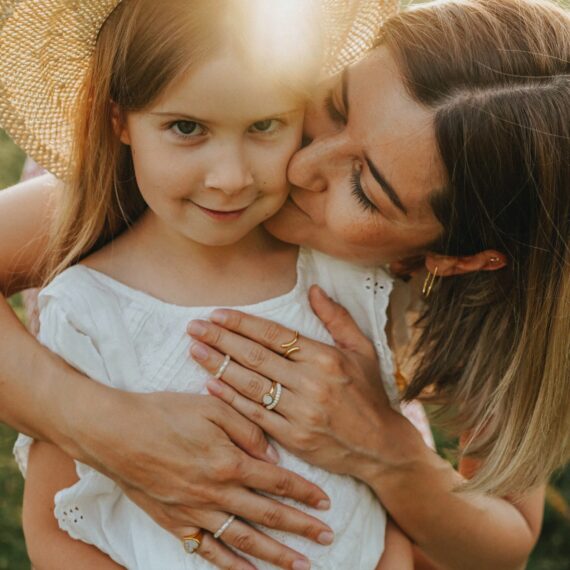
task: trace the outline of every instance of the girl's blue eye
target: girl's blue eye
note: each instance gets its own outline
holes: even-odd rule
[[[205,130],[203,126],[196,122],[192,121],[177,121],[170,126],[178,136],[185,138],[189,138],[199,136],[204,134]]]
[[[279,125],[279,121],[275,119],[268,119],[266,120],[259,121],[253,124],[250,130],[254,132],[261,133],[272,133],[277,129]]]

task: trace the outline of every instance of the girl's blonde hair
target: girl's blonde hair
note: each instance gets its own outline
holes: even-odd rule
[[[295,45],[273,50],[259,43],[265,23],[257,21],[255,17],[263,0],[123,0],[102,27],[79,102],[72,156],[71,176],[56,208],[56,218],[45,258],[41,262],[41,272],[46,283],[63,270],[109,242],[139,218],[147,207],[138,188],[129,147],[121,143],[113,125],[112,116],[119,122],[126,113],[143,110],[152,104],[173,81],[225,48],[244,60],[270,81],[277,81],[280,87],[292,90],[301,97],[307,96],[319,71],[321,48],[316,5],[312,0],[307,0],[314,8],[303,13],[305,17],[296,22]],[[299,50],[307,54],[301,61],[298,56]]]
[[[458,431],[472,434],[464,453],[482,459],[482,466],[469,487],[500,494],[523,492],[547,480],[554,470],[566,463],[570,456],[570,20],[568,12],[547,0],[467,0],[436,3],[419,7],[392,20],[386,25],[381,43],[393,53],[412,98],[433,111],[437,143],[447,174],[447,186],[432,193],[431,204],[445,231],[432,250],[445,255],[467,256],[486,250],[497,250],[509,255],[507,269],[441,279],[428,300],[421,320],[422,334],[418,347],[419,365],[406,394],[407,400],[429,392],[430,399],[455,412],[452,420]]]

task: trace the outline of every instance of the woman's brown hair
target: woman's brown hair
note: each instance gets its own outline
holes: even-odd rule
[[[391,20],[385,27],[381,43],[393,53],[412,99],[433,110],[437,143],[447,174],[447,187],[433,192],[432,207],[444,229],[441,239],[431,248],[434,252],[454,256],[467,256],[490,249],[506,253],[509,266],[499,271],[475,273],[441,279],[427,301],[420,322],[422,332],[417,348],[419,363],[404,398],[411,399],[422,394],[454,411],[453,419],[456,430],[472,434],[463,453],[483,459],[481,469],[469,486],[496,493],[522,492],[544,481],[570,457],[570,18],[568,12],[546,0],[468,0],[436,3],[414,9]]]

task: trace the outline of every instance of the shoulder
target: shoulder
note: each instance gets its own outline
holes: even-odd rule
[[[359,265],[331,257],[323,253],[313,250],[304,249],[300,252],[305,261],[307,279],[319,285],[330,295],[340,301],[337,296],[343,297],[348,294],[352,298],[356,297],[367,302],[376,300],[378,302],[388,299],[392,289],[393,280],[382,267]]]
[[[82,265],[76,265],[62,272],[40,291],[38,299],[38,306],[40,314],[40,331],[63,321],[68,323],[78,330],[88,333],[98,329],[98,323],[107,319],[106,315],[113,314],[120,315],[120,300],[114,290],[103,280],[98,278],[96,272]]]

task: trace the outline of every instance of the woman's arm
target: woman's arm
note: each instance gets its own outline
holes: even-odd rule
[[[35,570],[75,570],[79,567],[83,570],[121,570],[123,567],[116,563],[108,556],[93,546],[72,538],[65,532],[60,529],[54,516],[54,497],[59,490],[71,486],[78,480],[73,461],[54,445],[35,441],[30,451],[24,495],[23,516],[23,526],[28,554]]]
[[[311,293],[312,306],[338,343],[336,348],[304,339],[299,340],[300,349],[287,360],[280,356],[282,345],[290,340],[294,333],[275,324],[234,311],[215,311],[210,322],[191,323],[189,331],[197,341],[191,349],[195,359],[211,371],[216,369],[226,353],[234,359],[224,375],[224,382],[210,381],[209,390],[251,419],[292,452],[309,462],[328,470],[351,475],[369,484],[402,530],[441,568],[464,570],[518,570],[523,566],[537,539],[541,522],[543,490],[534,491],[521,503],[477,493],[461,493],[456,491],[464,479],[449,464],[427,448],[418,432],[405,418],[391,408],[383,389],[374,348],[362,334],[347,313],[315,288]],[[284,387],[277,413],[267,411],[258,403],[271,386],[270,379],[280,382]]]
[[[246,520],[301,535],[318,542],[320,534],[331,530],[313,517],[255,493],[251,489],[292,498],[317,508],[326,508],[327,496],[317,487],[294,474],[275,466],[276,456],[260,429],[221,402],[208,397],[208,403],[189,394],[129,394],[108,388],[83,376],[37,342],[18,321],[4,298],[0,295],[0,421],[37,439],[54,443],[68,455],[93,467],[118,482],[136,503],[165,528],[192,527],[219,512],[237,514]],[[24,287],[39,285],[36,262],[46,244],[52,208],[61,187],[48,175],[0,192],[0,290],[6,295]],[[284,568],[303,558],[244,524],[241,531],[224,535],[238,549]],[[215,564],[250,570],[252,566],[231,552],[222,542],[208,539],[199,553]],[[153,430],[140,430],[139,425],[153,425]],[[54,398],[53,394],[65,394],[66,398]]]

